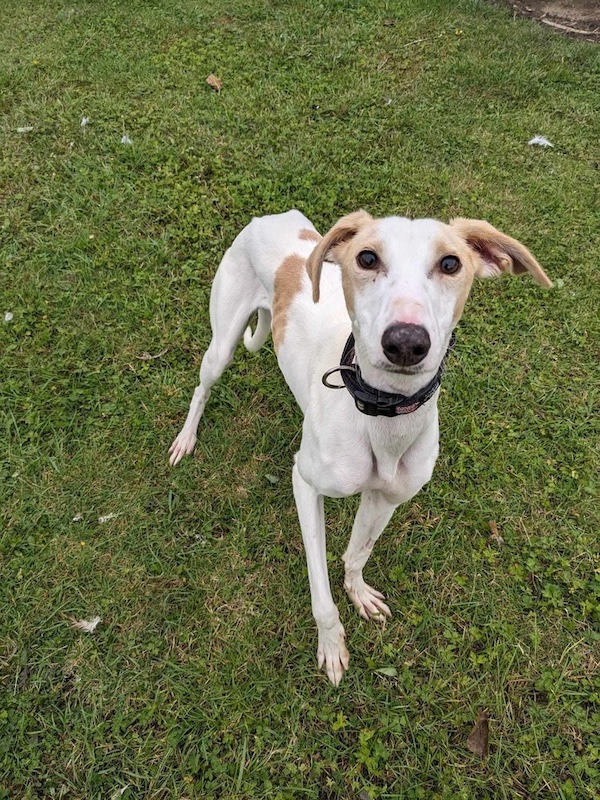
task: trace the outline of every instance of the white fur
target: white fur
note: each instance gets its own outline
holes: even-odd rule
[[[449,236],[450,227],[434,220],[410,220],[395,217],[372,221],[386,270],[361,284],[349,313],[337,264],[325,262],[322,268],[319,303],[314,302],[308,273],[303,276],[302,288],[289,306],[287,326],[278,351],[278,363],[304,415],[302,442],[293,467],[293,487],[306,552],[313,613],[318,629],[318,662],[337,686],[349,661],[343,626],[331,594],[327,569],[323,496],[340,497],[361,493],[361,501],[344,559],[345,588],[362,618],[369,619],[391,614],[382,594],[363,581],[363,569],[376,542],[398,504],[410,500],[431,477],[438,453],[437,395],[413,413],[392,418],[366,416],[358,411],[348,391],[327,389],[320,381],[325,370],[338,365],[343,346],[352,328],[356,339],[356,356],[365,380],[378,388],[410,395],[432,380],[443,357],[456,319],[454,314],[460,292],[457,283],[433,274],[435,247],[442,235]],[[237,237],[222,260],[213,284],[210,303],[210,315],[213,337],[200,366],[200,384],[195,390],[185,424],[170,448],[172,466],[194,448],[198,423],[213,386],[229,363],[251,316],[258,310],[259,320],[254,336],[247,330],[243,341],[253,351],[265,340],[271,313],[275,271],[292,254],[308,257],[315,245],[299,234],[314,227],[298,210],[283,214],[254,219]],[[401,321],[426,326],[432,345],[416,375],[394,373],[382,350],[381,337],[387,326]],[[472,280],[475,270],[472,265],[462,288]]]

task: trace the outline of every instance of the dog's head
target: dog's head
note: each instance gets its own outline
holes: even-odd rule
[[[325,259],[333,261],[341,268],[345,299],[357,342],[357,349],[375,369],[406,375],[427,374],[437,369],[447,347],[450,334],[460,317],[475,277],[495,277],[504,274],[520,275],[529,272],[540,285],[550,287],[552,283],[534,257],[524,245],[481,220],[455,219],[448,224],[430,219],[411,220],[399,217],[375,219],[363,210],[342,217],[318,243],[307,261],[307,269],[312,282],[314,302],[318,302],[321,270]]]

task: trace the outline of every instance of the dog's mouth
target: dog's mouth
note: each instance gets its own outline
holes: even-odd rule
[[[383,369],[387,372],[400,375],[408,376],[412,376],[420,374],[424,371],[422,365],[401,367],[389,365],[384,365]]]

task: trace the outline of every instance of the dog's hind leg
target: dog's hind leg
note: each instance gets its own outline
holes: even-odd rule
[[[252,269],[242,243],[236,240],[226,253],[219,267],[212,286],[210,304],[210,318],[213,337],[203,357],[200,368],[200,381],[194,392],[184,425],[169,449],[171,467],[176,465],[183,456],[192,452],[196,443],[198,425],[210,395],[211,389],[232,361],[236,347],[243,335],[251,315],[260,309],[258,339],[266,338],[264,327],[271,322],[265,290]],[[257,344],[248,337],[248,344]]]

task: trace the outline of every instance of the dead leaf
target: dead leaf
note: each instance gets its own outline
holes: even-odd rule
[[[489,744],[489,715],[487,711],[481,711],[478,715],[476,722],[467,739],[466,745],[469,751],[481,757],[487,756]]]
[[[215,74],[211,74],[206,78],[206,83],[219,94],[223,84],[221,79],[214,75]]]
[[[397,677],[397,669],[391,666],[389,667],[383,667],[375,670],[376,673],[382,675],[389,677]]]
[[[152,355],[145,350],[141,355],[135,357],[145,361],[157,359],[165,355],[169,348],[166,348],[161,351],[155,355]]]
[[[495,542],[498,546],[502,546],[504,543],[504,539],[501,535],[498,530],[497,524],[493,521],[489,521],[489,527],[491,531],[491,536],[489,537],[491,541]]]

